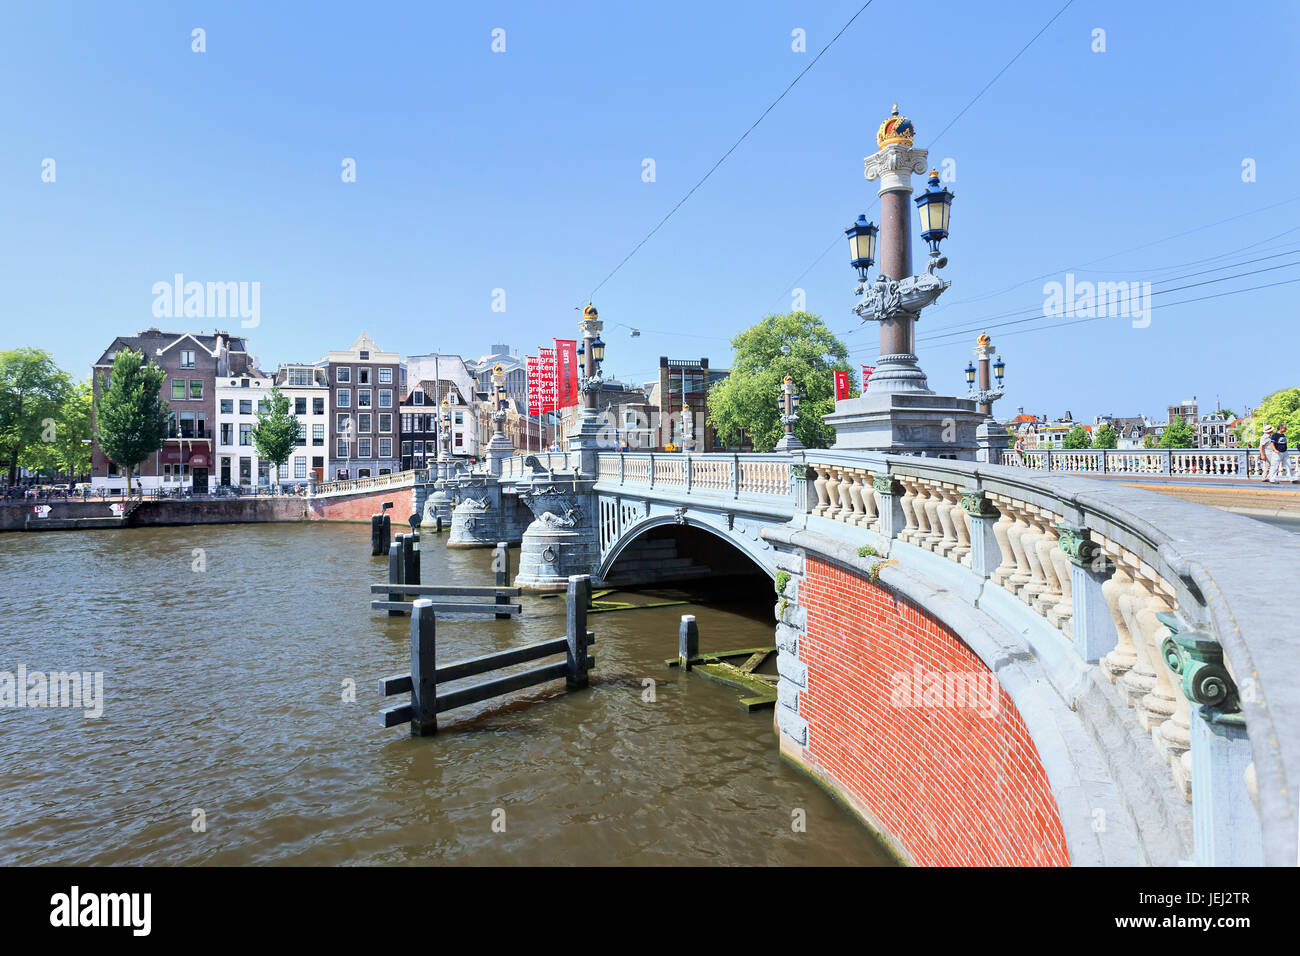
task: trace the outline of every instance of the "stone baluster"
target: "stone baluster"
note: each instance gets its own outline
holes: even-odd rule
[[[874,528],[878,527],[879,509],[879,493],[874,486],[874,480],[876,476],[868,472],[862,472],[863,487],[861,496],[864,512],[858,521],[860,527]]]
[[[942,531],[942,537],[935,547],[935,552],[941,556],[955,560],[953,553],[958,545],[956,525],[959,520],[954,512],[956,504],[956,496],[952,486],[946,483],[936,483],[933,489],[939,496],[940,500],[936,508]]]
[[[811,513],[816,516],[823,516],[829,505],[829,497],[826,490],[827,481],[829,477],[829,470],[826,466],[818,464],[812,464],[816,474],[813,484],[819,501]]]
[[[994,503],[1000,514],[993,526],[993,532],[1001,557],[1001,562],[990,574],[990,579],[1005,588],[1011,575],[1017,570],[1017,561],[1009,540],[1009,531],[1016,521],[1010,506],[1004,497],[990,493],[987,498]]]
[[[1042,524],[1043,532],[1037,544],[1037,554],[1046,584],[1044,588],[1035,598],[1032,605],[1037,612],[1044,616],[1060,602],[1063,588],[1057,572],[1057,567],[1052,555],[1060,554],[1058,539],[1054,524],[1060,517],[1044,511]]]
[[[905,521],[905,528],[896,536],[900,540],[910,543],[920,530],[920,522],[918,517],[917,498],[917,488],[914,479],[908,476],[895,476],[898,483],[902,485],[904,492],[900,502]]]
[[[1012,593],[1017,594],[1023,586],[1031,580],[1032,574],[1023,543],[1024,536],[1031,530],[1024,507],[1020,502],[1006,499],[1006,505],[1015,521],[1008,529],[1007,534],[1009,544],[1015,557],[1016,567],[1004,580],[1004,587]]]
[[[1073,614],[1073,592],[1071,563],[1069,558],[1060,547],[1060,533],[1054,535],[1054,547],[1050,556],[1050,560],[1060,587],[1060,597],[1055,605],[1049,608],[1046,613],[1049,622],[1060,629],[1069,639],[1073,640],[1072,618]]]
[[[826,484],[826,493],[830,502],[822,517],[834,520],[840,508],[839,486],[840,482],[840,468],[836,466],[831,466]]]
[[[1046,524],[1039,509],[1035,506],[1028,506],[1026,518],[1030,525],[1030,530],[1023,535],[1021,541],[1031,572],[1031,579],[1023,585],[1018,595],[1022,601],[1033,608],[1036,597],[1048,587],[1041,562],[1039,546],[1045,533]]]
[[[853,490],[856,483],[853,469],[845,468],[840,470],[840,482],[839,487],[840,507],[837,513],[837,520],[852,524],[856,522],[856,513],[853,500]]]
[[[918,482],[918,517],[923,513],[926,519],[925,534],[917,539],[916,543],[927,550],[933,551],[943,535],[937,512],[937,506],[940,499],[936,495],[933,482],[921,478]]]
[[[864,495],[869,489],[864,482],[866,473],[859,469],[853,469],[848,473],[851,480],[849,491],[852,513],[846,516],[845,521],[858,526],[863,526],[863,519],[866,513],[864,502]]]
[[[1111,576],[1102,584],[1102,594],[1115,624],[1118,637],[1116,647],[1102,658],[1101,665],[1108,678],[1116,684],[1132,667],[1136,661],[1136,651],[1133,637],[1129,630],[1127,620],[1120,608],[1120,598],[1126,596],[1132,583],[1130,568],[1125,559],[1127,553],[1111,542],[1098,535],[1093,535],[1114,566]]]
[[[1161,726],[1173,716],[1177,709],[1177,700],[1182,694],[1175,689],[1162,649],[1163,642],[1170,632],[1156,617],[1156,613],[1172,613],[1175,609],[1174,594],[1169,586],[1153,572],[1151,577],[1152,593],[1137,609],[1137,621],[1146,634],[1151,652],[1151,663],[1155,672],[1155,682],[1152,690],[1141,699],[1139,713],[1145,716],[1144,726],[1152,732],[1153,740],[1162,757],[1169,763],[1182,754],[1171,754],[1167,746],[1167,740],[1159,731]]]
[[[1155,687],[1157,674],[1149,635],[1138,619],[1138,610],[1146,605],[1153,593],[1153,587],[1148,577],[1144,574],[1141,559],[1125,551],[1126,562],[1131,568],[1130,575],[1132,580],[1125,594],[1120,595],[1119,607],[1124,617],[1134,645],[1135,659],[1133,666],[1117,681],[1117,685],[1129,705],[1134,708],[1143,729],[1149,730],[1148,722],[1140,706],[1142,699]]]
[[[962,505],[962,490],[952,485],[951,490],[951,499],[953,503],[951,513],[957,542],[949,556],[953,560],[967,567],[971,567],[971,516]]]

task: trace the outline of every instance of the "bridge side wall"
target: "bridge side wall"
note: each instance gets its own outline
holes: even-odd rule
[[[372,515],[379,511],[384,502],[393,502],[393,507],[390,511],[392,522],[397,530],[409,530],[405,525],[407,517],[416,511],[414,487],[409,486],[402,488],[381,490],[345,495],[307,499],[307,517],[312,520],[323,520],[353,522],[369,522]]]
[[[919,865],[1069,865],[1070,859],[1060,817],[1043,763],[1018,709],[987,666],[956,633],[909,600],[870,581],[865,574],[808,553],[801,580],[794,580],[802,627],[797,656],[785,652],[782,673],[802,671],[804,686],[797,691],[798,716],[804,729],[804,744],[786,752],[837,789],[909,861]]]

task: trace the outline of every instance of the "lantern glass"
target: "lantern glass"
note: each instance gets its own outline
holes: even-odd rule
[[[994,372],[999,384],[1002,382],[1005,371],[1005,364],[999,355],[996,362],[994,364]]]
[[[600,362],[604,360],[605,344],[598,336],[592,343],[592,357],[596,362]]]
[[[850,265],[858,270],[860,277],[865,278],[868,270],[875,260],[878,229],[874,224],[867,221],[864,215],[860,215],[855,223],[844,231],[850,242]]]
[[[975,366],[969,361],[965,371],[965,375],[968,385],[973,385],[975,380],[976,372]]]

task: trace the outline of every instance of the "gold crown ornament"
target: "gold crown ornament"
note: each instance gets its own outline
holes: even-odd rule
[[[986,347],[991,344],[991,339],[985,330],[979,336],[977,340],[977,345],[981,347]]]
[[[900,115],[898,106],[895,102],[891,116],[881,124],[876,137],[879,149],[895,144],[911,147],[914,141],[915,129],[910,119]]]
[[[598,318],[598,313],[595,307],[590,302],[583,310],[583,320],[594,320]]]

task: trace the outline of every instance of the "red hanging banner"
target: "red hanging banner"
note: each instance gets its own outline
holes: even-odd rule
[[[540,380],[539,361],[536,356],[526,356],[528,415],[540,415]]]
[[[542,414],[558,411],[558,383],[556,359],[556,350],[552,348],[539,348],[540,409]]]
[[[851,389],[848,371],[836,370],[835,377],[836,401],[843,400],[851,397]]]
[[[876,366],[869,366],[865,364],[861,366],[862,372],[862,389],[864,393],[867,389],[870,376],[876,370]]]
[[[558,409],[579,405],[577,344],[577,340],[563,340],[555,339],[557,361],[558,397]]]

